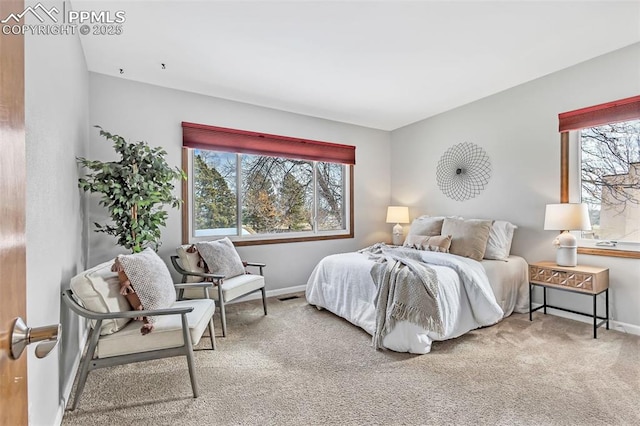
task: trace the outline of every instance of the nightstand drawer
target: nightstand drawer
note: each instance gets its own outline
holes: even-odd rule
[[[593,275],[591,274],[577,273],[545,268],[534,266],[530,266],[530,278],[532,282],[536,282],[542,284],[552,284],[562,286],[571,287],[584,290],[593,291]]]
[[[551,262],[539,262],[529,266],[530,281],[537,284],[555,286],[588,293],[599,293],[608,288],[608,269],[592,267],[564,267],[556,265]]]

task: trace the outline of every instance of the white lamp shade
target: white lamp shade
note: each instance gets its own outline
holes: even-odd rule
[[[544,227],[545,230],[555,230],[559,231],[568,230],[591,230],[588,208],[586,204],[582,203],[564,203],[560,204],[549,204],[546,206]]]
[[[386,223],[409,223],[409,211],[408,207],[400,206],[388,206],[387,212]]]

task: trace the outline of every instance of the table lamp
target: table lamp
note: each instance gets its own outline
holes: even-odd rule
[[[577,266],[577,241],[575,236],[568,231],[574,230],[591,230],[591,227],[587,205],[583,203],[564,203],[560,204],[550,204],[546,205],[544,230],[555,230],[563,232],[553,242],[557,246],[556,261],[557,265],[562,266]]]
[[[403,228],[399,223],[409,223],[409,212],[408,207],[400,206],[389,206],[387,212],[386,223],[395,223],[395,226],[393,228],[393,245],[402,245],[403,241]]]

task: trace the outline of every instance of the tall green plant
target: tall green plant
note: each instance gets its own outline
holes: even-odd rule
[[[79,179],[78,187],[85,191],[102,194],[99,204],[105,207],[109,212],[112,224],[95,224],[96,231],[115,236],[118,244],[136,253],[151,245],[156,251],[160,245],[161,228],[165,226],[168,213],[162,209],[167,203],[173,208],[179,207],[183,201],[172,195],[175,180],[186,179],[184,172],[177,168],[170,167],[165,160],[166,151],[160,147],[152,148],[145,142],[128,143],[123,137],[107,132],[99,126],[94,126],[100,129],[100,135],[113,142],[114,150],[122,157],[118,162],[105,162],[78,157],[77,162],[87,170],[86,176]]]

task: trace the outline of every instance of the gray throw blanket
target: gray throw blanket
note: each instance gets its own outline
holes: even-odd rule
[[[377,295],[374,301],[376,308],[376,327],[373,339],[373,344],[376,349],[383,349],[382,343],[384,338],[392,329],[397,321],[408,321],[430,331],[443,334],[443,323],[437,300],[438,296],[438,281],[436,272],[421,260],[419,254],[409,249],[392,248],[382,244],[377,244],[366,249],[360,250],[376,262],[371,271],[372,277],[378,288]]]

